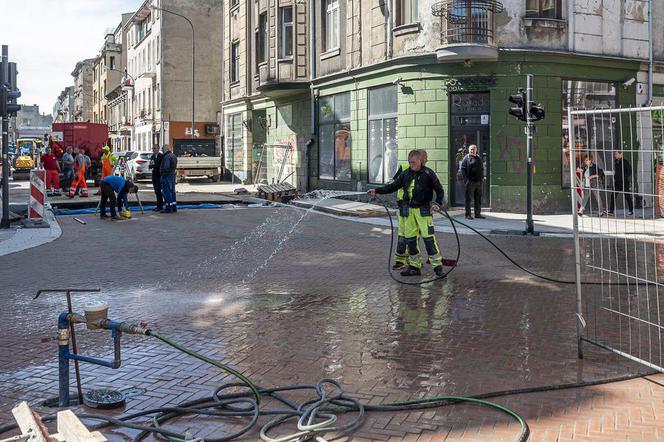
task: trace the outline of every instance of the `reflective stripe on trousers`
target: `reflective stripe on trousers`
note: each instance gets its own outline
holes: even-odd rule
[[[432,268],[434,268],[442,265],[442,258],[436,238],[434,234],[433,217],[430,215],[422,216],[420,209],[415,208],[411,208],[405,222],[405,235],[409,254],[408,263],[411,267],[422,268],[422,262],[418,247],[418,236],[422,236]]]

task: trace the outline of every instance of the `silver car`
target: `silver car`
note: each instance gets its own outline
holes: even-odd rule
[[[133,181],[144,179],[150,179],[152,175],[152,170],[149,169],[150,159],[153,153],[147,152],[128,152],[127,170],[129,179]]]

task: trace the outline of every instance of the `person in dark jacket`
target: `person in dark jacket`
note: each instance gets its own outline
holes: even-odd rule
[[[465,187],[465,215],[467,219],[473,219],[471,212],[471,199],[474,199],[474,208],[475,218],[480,219],[486,218],[481,215],[482,192],[484,176],[483,164],[482,160],[477,153],[478,150],[476,145],[469,145],[469,152],[462,160],[460,168],[464,179]]]
[[[138,187],[133,183],[120,176],[111,175],[101,179],[100,184],[101,199],[100,206],[100,218],[107,218],[106,211],[106,205],[110,200],[110,205],[111,219],[116,220],[121,219],[116,212],[116,204],[119,211],[122,211],[125,206],[127,206],[127,197],[128,193],[135,193],[138,191]]]
[[[403,198],[401,206],[402,216],[406,217],[404,234],[408,249],[408,268],[401,272],[401,276],[416,276],[421,274],[422,261],[418,250],[418,236],[423,237],[429,260],[437,276],[443,275],[442,260],[434,232],[432,211],[440,211],[443,204],[444,191],[434,171],[423,165],[423,156],[420,150],[412,150],[408,156],[409,168],[402,172],[390,183],[382,187],[371,189],[366,193],[370,195],[392,193],[403,189]],[[436,192],[436,201],[432,205],[433,193]]]
[[[604,174],[603,170],[594,163],[594,159],[592,155],[587,155],[584,160],[584,168],[582,169],[583,185],[583,192],[582,203],[578,213],[579,215],[583,215],[585,211],[585,207],[590,201],[592,206],[591,195],[596,202],[596,206],[600,217],[605,216],[606,212],[603,207],[602,195],[600,191],[603,187],[603,180]]]
[[[164,203],[162,191],[161,186],[161,179],[160,170],[161,162],[163,155],[159,150],[158,145],[153,145],[153,153],[150,159],[149,167],[152,171],[152,182],[156,199],[156,206],[154,211],[159,211],[163,210]]]
[[[162,149],[163,155],[160,165],[160,178],[165,208],[161,211],[164,213],[172,213],[177,212],[175,186],[176,176],[177,158],[171,150],[168,144],[164,144]]]
[[[614,215],[615,199],[616,194],[622,195],[627,204],[629,211],[629,216],[633,215],[633,204],[630,186],[630,180],[632,172],[630,163],[625,158],[624,160],[622,151],[614,151],[614,191],[610,195],[610,200],[609,215]]]

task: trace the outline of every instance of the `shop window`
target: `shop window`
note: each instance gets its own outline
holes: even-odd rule
[[[351,136],[350,113],[350,92],[319,98],[319,178],[346,181],[351,179]]]
[[[286,7],[281,7],[279,15],[280,25],[280,35],[279,58],[291,57],[293,53],[293,8],[290,6]]]
[[[395,3],[396,10],[395,13],[396,21],[396,25],[398,26],[416,23],[419,21],[418,14],[418,0],[396,0]]]
[[[396,86],[391,85],[368,90],[369,104],[368,127],[369,144],[368,149],[369,158],[368,171],[368,179],[370,183],[383,184],[391,180],[398,168],[397,107],[397,90]]]
[[[227,121],[227,136],[225,146],[225,168],[229,170],[234,176],[242,179],[246,179],[245,156],[243,141],[243,136],[242,113],[236,113],[228,116]]]
[[[574,134],[570,134],[570,123],[568,119],[568,109],[600,109],[615,108],[617,104],[616,95],[616,85],[612,82],[602,82],[562,80],[562,188],[569,188],[571,183],[570,172],[570,162],[574,161],[577,168],[582,167],[583,159],[587,154],[592,154],[597,165],[604,170],[611,170],[612,164],[612,152],[620,143],[620,123],[613,117],[609,117],[605,114],[581,116],[574,116],[573,127]],[[575,154],[573,160],[571,156],[571,139],[574,143]]]
[[[538,18],[561,19],[561,0],[526,0],[526,17],[531,18]]]

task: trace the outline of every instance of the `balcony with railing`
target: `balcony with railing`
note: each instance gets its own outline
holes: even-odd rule
[[[450,62],[484,60],[496,60],[498,55],[495,33],[495,15],[504,12],[503,4],[495,0],[441,0],[432,5],[432,14],[440,19],[440,33],[441,46],[436,50],[438,60],[442,62]]]

